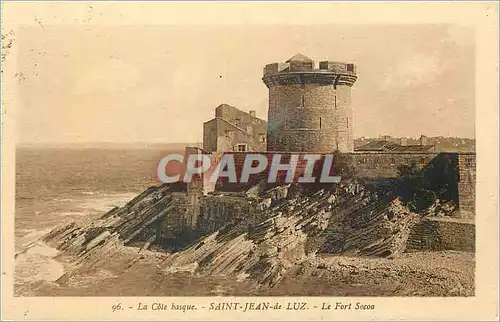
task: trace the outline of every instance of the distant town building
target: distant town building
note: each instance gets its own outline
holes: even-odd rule
[[[419,138],[420,145],[427,145],[428,143],[428,137],[424,136],[425,135],[421,135],[420,140]]]
[[[394,152],[431,152],[435,151],[434,145],[407,145],[405,140],[404,144],[399,144],[389,141],[373,141],[356,148],[355,151],[378,151],[383,152],[381,151]]]
[[[232,106],[225,104],[221,104],[215,110],[215,118],[204,123],[203,128],[203,149],[207,152],[257,152],[266,150],[266,140],[267,122],[261,119],[256,117],[256,112],[252,110],[247,113]]]

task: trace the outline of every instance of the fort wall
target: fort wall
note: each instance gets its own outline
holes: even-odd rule
[[[232,196],[224,195],[220,195],[216,196],[212,195],[205,196],[198,190],[188,189],[188,192],[174,192],[171,206],[171,210],[167,216],[165,216],[157,232],[157,241],[166,246],[173,246],[172,243],[187,243],[199,237],[213,232],[227,225],[232,226],[237,224],[243,220],[246,222],[252,222],[252,208],[249,202],[244,195],[236,195]]]
[[[399,153],[395,152],[353,152],[355,153],[339,154],[340,160],[335,161],[330,173],[332,175],[344,175],[340,173],[335,173],[335,165],[339,162],[348,165],[353,171],[353,175],[360,178],[379,179],[395,178],[399,176],[398,172],[403,165],[414,165],[418,169],[425,172],[434,180],[445,180],[450,183],[455,183],[460,188],[458,196],[459,206],[464,207],[473,212],[475,184],[475,167],[470,159],[475,159],[475,154],[412,152]],[[257,174],[251,175],[248,183],[240,183],[232,184],[223,178],[218,182],[219,189],[226,191],[235,191],[247,189],[263,180],[267,179],[269,174],[269,166],[275,153],[262,153],[269,160],[267,169]],[[234,159],[237,178],[240,178],[245,159],[249,153],[228,152],[218,154],[216,159],[220,160],[224,154],[231,154]],[[296,177],[302,175],[306,167],[306,160],[302,158],[305,153],[297,153],[298,157],[296,164]],[[319,177],[323,165],[324,159],[316,161],[314,176]],[[290,163],[292,153],[281,153],[281,163]],[[278,181],[284,179],[285,172],[278,172]],[[467,176],[459,176],[459,173],[467,173]],[[467,163],[458,160],[468,159]]]
[[[466,251],[475,252],[475,227],[474,223],[446,218],[447,219],[429,219],[423,220],[415,225],[410,233],[407,243],[406,251],[437,250],[449,250]]]
[[[434,162],[439,162],[445,172],[450,168],[444,164],[456,167],[456,154],[449,154],[413,152],[356,152],[345,155],[345,161],[354,168],[358,177],[375,179],[382,178],[394,178],[398,176],[398,169],[404,165],[415,165],[417,169],[422,170]]]
[[[243,219],[248,220],[251,215],[252,209],[247,199],[243,196],[205,196],[201,199],[199,216],[197,224],[197,231],[203,235],[217,230],[226,225],[234,225]]]
[[[269,166],[275,153],[264,153],[268,161],[268,167],[264,171],[251,175],[248,183],[228,183],[225,177],[214,183],[209,182],[208,177],[195,177],[193,181],[187,184],[186,192],[176,192],[173,199],[171,215],[165,217],[161,234],[164,239],[171,239],[182,236],[187,239],[210,233],[228,224],[237,224],[241,219],[250,220],[253,207],[243,192],[267,179],[269,175]],[[329,175],[343,175],[334,171],[336,162],[349,165],[354,170],[352,175],[361,178],[378,179],[397,178],[400,166],[413,164],[422,171],[429,173],[432,178],[434,172],[439,174],[438,179],[450,183],[449,188],[457,195],[459,214],[466,211],[471,218],[474,214],[475,186],[475,154],[405,152],[407,153],[367,152],[357,152],[345,154],[334,154],[341,159],[335,160]],[[470,231],[474,226],[473,221],[430,221],[426,220],[414,227],[409,243],[409,249],[446,249],[469,250],[474,247],[474,238]],[[234,158],[236,174],[239,180],[247,156],[255,153],[226,152],[228,153],[212,153],[213,161],[218,161],[224,154],[230,154]],[[296,177],[301,176],[306,167],[306,160],[301,157],[306,153],[299,153],[296,164]],[[324,159],[318,160],[312,176],[320,177]],[[281,163],[290,163],[292,153],[282,153]],[[204,152],[196,148],[191,148],[186,151],[186,155]],[[278,183],[284,181],[285,172],[278,174]]]
[[[476,154],[471,154],[462,153],[458,155],[458,196],[459,200],[460,208],[464,217],[470,217],[474,215],[475,211],[476,180]]]
[[[426,175],[437,182],[448,183],[452,194],[456,194],[459,209],[469,215],[473,217],[475,202],[475,153],[405,152],[353,152],[355,153],[335,154],[339,159],[335,160],[328,174],[341,176],[352,175],[359,178],[380,179],[397,178],[402,166],[414,165]],[[268,178],[271,163],[276,153],[267,152],[258,154],[267,157],[268,164],[266,169],[256,174],[251,174],[247,183],[230,183],[227,178],[221,178],[215,183],[208,182],[209,174],[204,177],[202,191],[206,194],[217,189],[223,191],[241,191],[249,188]],[[296,167],[295,178],[301,177],[306,169],[307,160],[302,157],[308,153],[280,153],[282,164],[292,164]],[[213,162],[217,162],[225,155],[230,155],[234,158],[236,175],[239,182],[247,155],[254,154],[251,152],[227,152],[223,153],[212,153]],[[325,159],[324,154],[322,159],[316,161],[313,176],[319,179]],[[335,167],[339,164],[346,164],[353,173],[343,174]],[[280,170],[277,177],[277,184],[284,182],[286,173]],[[292,155],[298,155],[294,165]]]

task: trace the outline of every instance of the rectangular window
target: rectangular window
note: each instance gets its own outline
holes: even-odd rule
[[[354,64],[347,64],[347,71],[352,72],[354,71]]]
[[[237,144],[237,151],[240,152],[246,152],[247,150],[247,144]]]

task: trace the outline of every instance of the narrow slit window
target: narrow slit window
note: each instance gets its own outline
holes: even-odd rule
[[[321,130],[322,126],[322,119],[320,116],[319,121],[319,127]]]
[[[287,129],[287,117],[285,117],[284,122],[284,128]]]
[[[305,98],[303,94],[301,96],[301,104],[303,108],[305,105]]]
[[[347,124],[347,129],[349,129],[349,118],[346,118]]]

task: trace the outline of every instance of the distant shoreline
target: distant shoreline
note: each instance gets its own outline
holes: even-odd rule
[[[193,142],[189,143],[181,142],[168,143],[154,142],[138,142],[128,143],[106,142],[76,142],[74,143],[20,143],[16,145],[16,149],[71,149],[75,150],[88,149],[96,149],[119,150],[130,149],[134,150],[147,149],[176,150],[183,150],[187,147],[197,147],[202,148],[203,142]],[[439,136],[437,137],[425,137],[428,143],[434,145],[438,151],[475,151],[475,139],[463,137],[445,137]],[[355,147],[363,145],[371,141],[385,141],[401,143],[403,139],[409,145],[414,144],[418,145],[420,142],[420,138],[382,136],[380,137],[359,137],[354,140]]]
[[[161,149],[176,150],[183,149],[188,146],[202,147],[202,143],[114,143],[101,142],[97,143],[52,143],[42,144],[38,143],[34,144],[28,143],[21,143],[16,146],[17,149]]]

